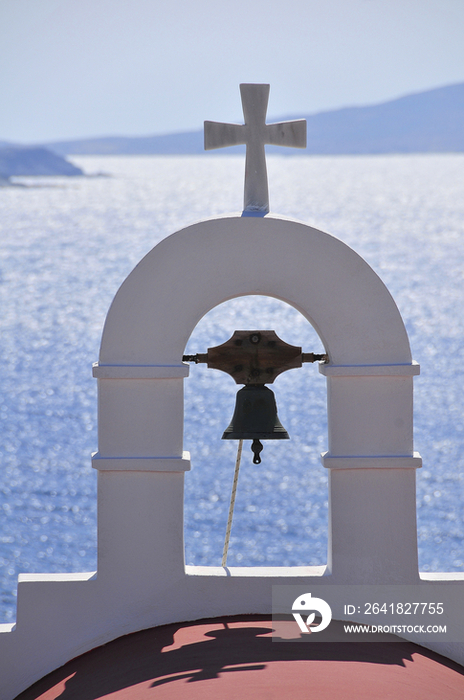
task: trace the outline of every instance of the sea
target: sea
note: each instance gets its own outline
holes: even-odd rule
[[[198,156],[76,157],[71,159],[85,171],[86,177],[16,178],[17,187],[0,188],[0,623],[15,620],[18,573],[95,571],[96,567],[96,471],[91,468],[90,454],[97,450],[97,396],[90,366],[97,360],[104,319],[116,291],[138,261],[166,236],[199,220],[242,210],[244,159],[240,154]],[[338,237],[363,256],[390,289],[405,322],[415,360],[421,364],[421,375],[415,379],[415,449],[422,454],[423,467],[417,471],[417,520],[421,571],[464,571],[464,154],[429,155],[309,156],[268,156],[271,213],[292,217]],[[319,565],[327,562],[328,497],[327,473],[320,463],[320,453],[327,449],[326,381],[313,364],[281,374],[274,384],[280,420],[292,439],[265,442],[261,465],[254,465],[248,443],[244,443],[227,565],[276,566]],[[184,448],[191,453],[192,469],[185,477],[185,559],[187,564],[220,566],[238,443],[220,439],[232,416],[237,386],[227,374],[192,364],[186,384]],[[202,352],[228,339],[236,329],[274,329],[282,339],[309,352],[324,352],[315,330],[294,308],[266,297],[243,297],[216,307],[197,324],[185,352]]]

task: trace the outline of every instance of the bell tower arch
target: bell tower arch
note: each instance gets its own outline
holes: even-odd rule
[[[154,561],[167,560],[161,569],[168,575],[183,575],[182,515],[183,472],[190,468],[189,456],[183,452],[183,380],[190,370],[181,358],[187,340],[201,317],[216,305],[238,296],[256,294],[276,297],[296,307],[317,330],[330,360],[319,368],[328,381],[328,448],[321,458],[329,473],[329,533],[328,572],[339,582],[408,582],[418,578],[415,503],[415,468],[421,465],[420,457],[413,451],[412,382],[420,367],[412,362],[408,338],[399,311],[382,281],[361,257],[338,239],[299,222],[268,215],[263,217],[230,216],[194,224],[161,241],[139,264],[122,285],[110,308],[103,333],[99,363],[93,368],[99,384],[99,450],[92,463],[100,471],[101,489],[99,508],[99,572],[122,554],[122,543],[127,539],[127,557],[133,562],[144,531],[150,533]],[[126,479],[133,484],[140,480],[141,503],[146,499],[148,481],[154,485],[149,511],[145,512],[124,497]],[[117,510],[117,528],[123,528],[127,537],[114,539],[113,524],[107,532],[116,496],[112,482],[122,483]],[[165,504],[172,500],[168,516],[180,525],[163,526]],[[127,536],[140,518],[139,531]],[[113,497],[102,496],[108,486]],[[109,553],[117,541],[118,552]],[[151,507],[161,498],[158,508]]]

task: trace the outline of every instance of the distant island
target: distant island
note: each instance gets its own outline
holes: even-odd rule
[[[431,153],[464,152],[464,82],[407,96],[372,106],[352,107],[308,115],[289,115],[279,118],[268,118],[268,122],[305,118],[308,126],[307,148],[292,152],[296,157],[298,153],[316,155],[405,153]],[[126,155],[203,154],[203,128],[196,131],[141,137],[107,137],[53,142],[44,145],[61,155]],[[224,155],[243,151],[243,147],[239,146],[214,152]],[[287,149],[268,146],[266,151],[286,154]]]
[[[0,148],[0,185],[8,185],[12,184],[10,178],[14,176],[54,176],[73,176],[84,175],[83,171],[66,160],[60,155],[44,147],[30,146],[10,146],[2,145]]]

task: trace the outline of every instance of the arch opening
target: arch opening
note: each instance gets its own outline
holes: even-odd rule
[[[325,381],[314,365],[305,364],[302,368],[285,372],[270,386],[276,395],[279,418],[290,435],[290,440],[280,441],[265,440],[261,465],[253,465],[249,441],[244,442],[228,559],[229,566],[289,566],[322,565],[327,562],[327,475],[320,463],[319,455],[327,446],[327,417]],[[221,562],[238,442],[220,439],[231,418],[238,386],[228,374],[199,365],[191,366],[190,376],[185,382],[184,447],[191,452],[192,470],[185,477],[184,517],[185,560],[188,565],[219,566]],[[301,346],[304,352],[325,352],[322,343],[313,327],[301,313],[281,300],[260,296],[242,296],[216,306],[199,321],[188,342],[185,353],[202,352],[227,340],[235,330],[272,329],[286,342]]]

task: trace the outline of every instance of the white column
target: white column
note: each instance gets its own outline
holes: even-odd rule
[[[98,577],[106,579],[116,587],[144,597],[151,587],[166,585],[184,575],[183,514],[184,472],[190,469],[190,454],[182,452],[183,434],[183,378],[188,375],[188,365],[135,366],[95,365],[93,372],[99,382],[99,451],[93,456],[92,465],[99,471],[98,488]]]
[[[420,456],[413,452],[413,376],[419,373],[419,366],[413,363],[402,365],[351,366],[320,365],[320,371],[327,376],[328,400],[329,451],[322,455],[322,462],[329,471],[329,545],[328,562],[330,572],[337,581],[360,583],[404,583],[418,580],[415,486],[415,469],[421,466]]]

